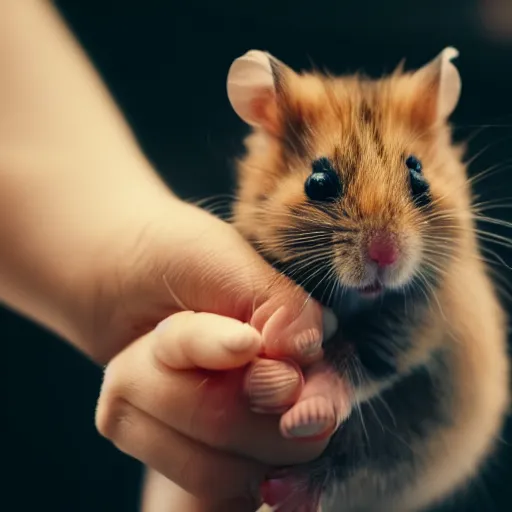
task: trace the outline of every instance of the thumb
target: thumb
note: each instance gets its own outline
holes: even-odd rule
[[[102,312],[107,329],[102,325],[96,329],[110,340],[119,347],[149,331],[160,321],[170,315],[184,310],[208,313],[229,317],[254,326],[265,338],[263,352],[270,357],[294,359],[301,364],[319,358],[318,345],[325,332],[322,310],[304,291],[270,266],[238,232],[234,227],[198,207],[174,199],[166,203],[166,208],[140,229],[131,229],[129,233],[136,233],[136,239],[124,246],[124,256],[114,257],[112,265],[105,265],[107,271],[101,284],[102,294],[101,306],[95,309]],[[333,329],[332,316],[326,325],[330,325],[328,335]],[[115,345],[111,351],[117,352]]]

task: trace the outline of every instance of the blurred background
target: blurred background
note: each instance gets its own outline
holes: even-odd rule
[[[149,158],[173,188],[185,198],[203,198],[231,192],[233,184],[232,158],[238,153],[245,128],[232,111],[226,98],[225,81],[230,61],[252,48],[265,49],[298,70],[315,65],[339,73],[361,70],[376,76],[395,67],[406,56],[406,67],[421,66],[450,44],[462,52],[457,62],[463,81],[463,96],[453,119],[456,138],[470,140],[468,158],[475,157],[469,169],[473,175],[495,166],[497,171],[475,184],[482,200],[496,199],[512,206],[512,0],[305,0],[213,1],[59,0],[55,2],[102,75],[133,128]],[[9,476],[0,510],[23,511],[46,509],[56,512],[136,512],[142,474],[139,464],[120,453],[96,433],[93,420],[102,371],[54,337],[8,311],[0,310],[1,334],[7,380],[7,404],[4,441]],[[499,451],[477,483],[442,510],[487,512],[512,510],[512,429],[508,426],[499,445]],[[502,245],[487,245],[501,284],[512,284],[512,252]],[[481,228],[511,238],[512,229],[484,223]],[[500,208],[486,213],[511,222],[512,209]]]

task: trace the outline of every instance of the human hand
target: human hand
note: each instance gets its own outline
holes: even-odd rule
[[[263,352],[269,357],[292,359],[305,366],[321,359],[322,325],[321,309],[299,289],[268,267],[231,226],[192,206],[171,201],[172,208],[141,232],[134,255],[119,260],[117,272],[104,273],[97,310],[105,313],[96,317],[96,333],[106,340],[116,339],[116,346],[122,346],[138,334],[138,339],[118,354],[108,365],[98,407],[97,422],[99,430],[122,450],[151,466],[188,491],[207,500],[210,505],[255,493],[269,466],[291,464],[309,460],[320,454],[327,442],[326,437],[307,443],[280,436],[278,416],[257,414],[249,409],[277,412],[290,406],[302,391],[302,375],[294,364],[255,357]],[[169,316],[167,322],[141,336],[140,332]],[[244,372],[246,365],[252,362],[249,373]],[[251,400],[247,401],[244,386]]]
[[[28,27],[35,36],[28,42],[20,38],[20,30],[3,29],[1,38],[11,50],[2,63],[5,77],[1,107],[3,131],[1,205],[7,219],[0,231],[0,273],[2,277],[1,301],[52,330],[99,363],[110,362],[98,410],[98,426],[110,438],[123,444],[128,452],[139,450],[141,460],[151,459],[162,446],[145,436],[141,445],[130,442],[130,437],[146,430],[137,413],[143,412],[158,426],[158,411],[144,412],[144,406],[122,409],[124,397],[132,398],[130,385],[149,386],[146,372],[138,382],[123,373],[124,361],[132,363],[146,341],[153,348],[159,344],[147,341],[159,337],[151,331],[161,319],[185,309],[222,316],[243,322],[272,296],[283,296],[287,304],[304,302],[293,299],[294,293],[231,228],[209,215],[172,198],[138,148],[135,140],[86,60],[49,5],[39,2],[7,2],[5,8],[17,26]],[[277,438],[277,418],[254,416],[255,423],[275,421],[272,436],[278,446],[272,453],[257,454],[255,465],[267,462],[284,463],[314,457],[326,442],[296,448],[293,442]],[[269,363],[288,370],[287,388],[273,395],[274,405],[287,402],[300,387],[300,373],[282,362]],[[244,439],[234,446],[210,446],[220,458],[236,451],[251,458],[254,439]],[[170,368],[168,374],[146,366],[159,381],[188,371]],[[252,392],[253,405],[270,407],[260,386],[260,394]],[[279,343],[275,347],[287,347],[282,355],[301,357],[293,344]],[[184,446],[195,446],[200,440],[187,429]],[[274,447],[272,440],[266,443],[264,428],[260,445]],[[241,359],[227,365],[240,365],[249,355],[245,353]],[[31,104],[29,117],[16,114],[25,110]],[[173,421],[187,410],[173,411]],[[166,429],[178,435],[178,427]],[[129,435],[119,442],[120,433]]]

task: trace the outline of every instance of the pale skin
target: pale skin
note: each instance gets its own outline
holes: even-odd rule
[[[247,325],[256,309],[264,308],[267,321],[285,302],[295,316],[297,330],[323,329],[320,308],[268,267],[234,229],[200,209],[182,202],[165,186],[141,152],[131,132],[82,51],[48,2],[40,0],[0,0],[0,231],[0,301],[47,328],[106,369],[96,417],[97,429],[120,449],[160,473],[152,473],[143,504],[144,511],[208,512],[218,510],[253,511],[258,487],[271,466],[298,463],[318,456],[328,442],[325,438],[308,441],[284,438],[279,431],[279,415],[261,412],[277,412],[292,404],[304,392],[301,368],[321,358],[320,340],[316,351],[294,344],[291,333],[279,337],[269,356],[290,361],[259,359],[265,341],[260,327]],[[277,373],[284,384],[268,398]],[[168,317],[168,321],[155,330],[154,326]]]

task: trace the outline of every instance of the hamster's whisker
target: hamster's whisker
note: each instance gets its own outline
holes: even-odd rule
[[[332,301],[334,296],[336,296],[336,292],[339,290],[341,293],[342,289],[341,283],[337,276],[336,271],[336,269],[331,264],[330,274],[331,274],[330,278],[331,282],[331,289],[327,299],[327,304],[331,304],[331,300]]]
[[[471,187],[482,180],[505,170],[511,167],[510,165],[503,165],[503,161],[499,164],[493,165],[481,172],[471,177],[466,179],[459,185],[455,187],[450,189],[445,193],[439,197],[435,199],[428,204],[420,208],[421,211],[425,212],[433,207],[437,206],[441,203],[448,197],[453,194],[460,192],[460,190],[464,188]]]
[[[271,235],[264,241],[260,240],[255,242],[255,243],[266,246],[267,244],[271,243],[279,245],[284,245],[291,250],[295,248],[302,248],[302,247],[311,249],[325,247],[325,242],[329,242],[332,236],[325,236],[315,235],[310,237],[304,236],[305,237],[300,236],[296,237],[291,234],[280,233]]]
[[[288,232],[280,233],[273,235],[274,240],[275,239],[291,241],[323,241],[327,239],[332,238],[332,232],[305,232],[301,233],[301,232],[296,233],[287,231]]]
[[[285,270],[288,275],[296,275],[300,273],[308,270],[316,265],[319,265],[326,262],[328,255],[313,255],[305,259],[291,259],[291,264],[287,266]],[[286,264],[286,261],[280,260],[280,264]]]
[[[512,208],[512,197],[504,197],[506,198],[501,198],[493,200],[481,201],[483,202],[473,204],[472,209],[478,213],[485,211],[489,209],[502,209],[500,208],[507,209]],[[504,203],[499,201],[507,201]]]
[[[319,261],[316,268],[313,264],[305,266],[297,267],[294,269],[287,269],[285,273],[289,277],[294,280],[295,280],[298,285],[304,288],[317,276],[323,272],[325,268]]]
[[[360,366],[360,362],[355,359],[352,359],[351,364],[347,365],[347,372],[349,380],[354,384],[361,383],[365,381],[364,374]],[[359,400],[355,400],[354,403],[357,413],[357,415],[361,423],[362,430],[367,442],[367,447],[370,451],[371,441],[367,430]],[[352,375],[355,374],[355,377]]]
[[[488,262],[486,263],[495,264],[500,264],[502,265],[509,270],[512,270],[512,267],[497,253],[488,247],[482,246],[481,249],[484,252],[489,254],[498,260],[497,262],[495,261],[491,261],[482,257],[482,260]]]
[[[309,294],[311,297],[315,291],[326,281],[329,282],[329,280],[330,272],[326,272],[325,274],[320,280],[313,288]],[[317,276],[318,275],[318,271],[317,273],[313,274],[310,280]],[[321,272],[325,270],[325,266],[320,270],[319,271]],[[307,282],[304,286],[308,284]],[[324,293],[323,295],[322,293],[322,299],[323,297]]]
[[[433,260],[425,259],[424,263],[423,263],[425,267],[425,270],[431,270],[436,274],[443,276],[448,276],[449,274],[450,273],[432,261]]]
[[[282,248],[286,251],[293,252],[303,250],[309,250],[321,248],[324,248],[333,242],[332,236],[297,237],[287,235],[279,236],[270,236],[268,240],[277,245],[282,245]]]
[[[512,228],[512,222],[507,221],[487,216],[481,215],[474,215],[474,219],[478,222],[480,222],[497,225],[502,226],[508,228]]]
[[[311,259],[316,256],[321,257],[328,256],[332,256],[332,249],[329,247],[314,247],[316,248],[307,249],[299,250],[301,251],[292,252],[288,255],[281,258],[280,259],[281,262],[286,263],[292,261],[299,260],[303,263]]]
[[[432,300],[426,286],[426,280],[422,273],[421,272],[417,272],[413,277],[411,284],[412,285],[418,288],[423,294],[426,300],[427,304],[430,309],[431,306],[431,302]]]
[[[479,158],[483,155],[490,149],[498,145],[511,139],[512,138],[511,136],[507,136],[499,139],[493,140],[492,142],[485,146],[480,150],[472,157],[464,163],[468,167],[469,167]]]
[[[479,230],[474,230],[477,232],[477,236],[480,240],[485,241],[499,245],[508,248],[512,248],[512,240],[503,236],[490,232]]]
[[[206,204],[210,201],[233,201],[237,200],[236,195],[232,194],[218,194],[200,198],[188,198],[186,202],[200,206]]]
[[[387,402],[382,396],[381,394],[376,394],[374,398],[379,400],[383,405],[388,413],[390,418],[394,424],[395,428],[397,427],[397,423],[396,418]]]
[[[369,409],[370,409],[374,416],[382,431],[385,432],[385,428],[384,425],[378,415],[372,403],[372,400],[368,400],[366,403]]]
[[[512,165],[506,165],[510,160],[493,165],[482,171],[468,178],[458,186],[451,189],[441,196],[422,208],[423,211],[438,205],[449,196],[460,191],[463,188],[468,187],[472,187],[483,180],[510,169]]]
[[[484,179],[486,179],[496,175],[512,167],[509,163],[512,160],[508,159],[497,164],[495,164],[467,178],[466,183],[467,184],[472,186],[480,182]]]
[[[428,234],[424,234],[423,237],[426,240],[437,242],[446,242],[451,245],[453,243],[453,239],[451,239],[445,236],[441,236]],[[454,248],[450,249],[453,250],[453,249]]]

